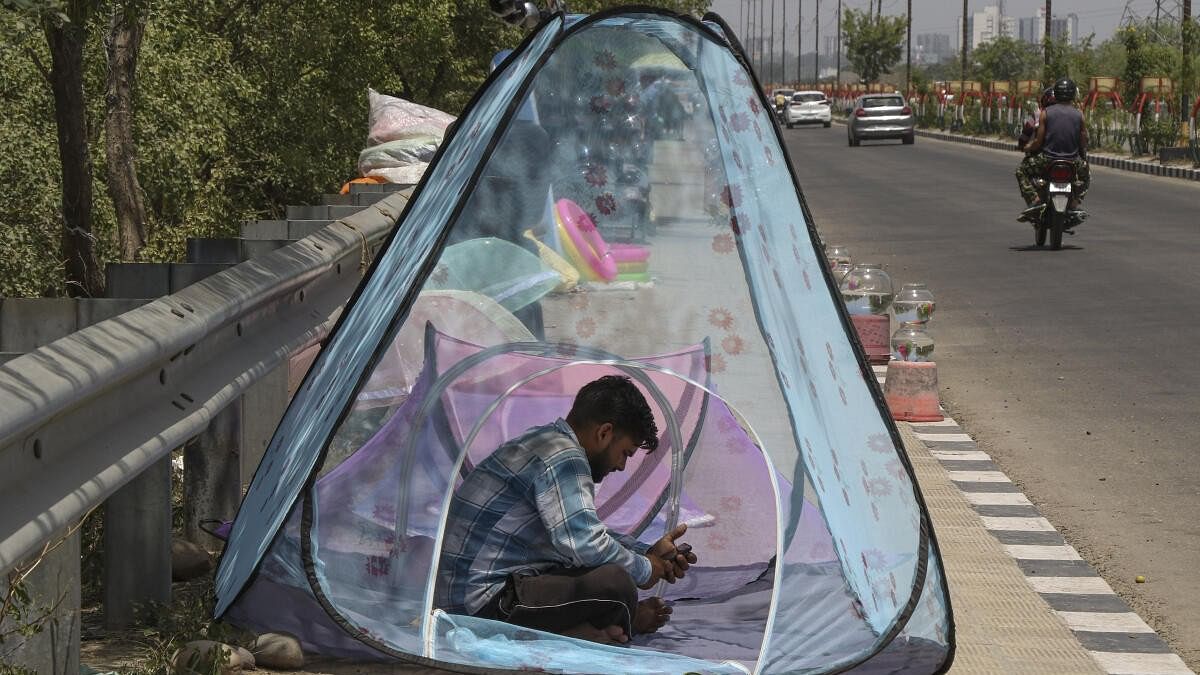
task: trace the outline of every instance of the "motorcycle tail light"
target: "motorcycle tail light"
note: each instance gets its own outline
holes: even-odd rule
[[[865,109],[859,108],[855,113],[856,118],[857,117],[865,117],[866,115]]]
[[[1051,166],[1049,173],[1050,179],[1055,182],[1068,182],[1073,178],[1072,174],[1073,172],[1070,166]]]

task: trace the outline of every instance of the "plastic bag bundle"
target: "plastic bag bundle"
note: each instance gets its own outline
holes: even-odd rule
[[[365,148],[360,154],[358,161],[358,168],[361,175],[368,175],[374,169],[388,168],[427,164],[437,151],[441,137],[426,136],[396,140]]]
[[[442,111],[427,107],[402,99],[378,93],[374,89],[369,89],[369,128],[368,145],[376,145],[405,139],[434,137],[440,143],[446,129],[457,118]]]

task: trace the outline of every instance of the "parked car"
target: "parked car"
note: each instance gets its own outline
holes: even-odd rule
[[[905,102],[900,94],[871,94],[860,96],[855,102],[847,121],[848,144],[852,147],[858,146],[861,140],[888,139],[901,139],[904,144],[913,144],[915,140],[914,128],[915,122],[912,110]]]
[[[831,104],[823,92],[817,91],[800,91],[793,94],[785,112],[785,123],[788,128],[792,128],[797,124],[820,123],[827,128],[831,126]]]

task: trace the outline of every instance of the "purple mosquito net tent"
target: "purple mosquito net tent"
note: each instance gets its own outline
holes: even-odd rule
[[[553,672],[940,672],[953,660],[953,621],[936,541],[899,437],[858,349],[770,112],[735,39],[715,15],[700,21],[657,10],[630,9],[586,17],[551,16],[498,67],[460,118],[293,400],[257,472],[233,527],[217,575],[217,615],[249,628],[292,632],[310,652],[349,658],[420,663],[469,673],[529,669]],[[597,486],[597,511],[610,529],[650,542],[681,521],[702,560],[682,582],[649,590],[674,604],[673,621],[656,634],[637,636],[630,647],[609,647],[443,611],[433,603],[446,507],[460,478],[504,441],[565,414],[581,384],[612,372],[629,376],[651,402],[661,434],[659,451],[640,454]],[[473,258],[468,281],[437,274],[476,241],[528,246],[527,228],[576,264],[587,281],[571,292],[553,291],[540,264],[527,272]]]

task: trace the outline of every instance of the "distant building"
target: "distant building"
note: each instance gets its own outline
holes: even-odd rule
[[[1014,19],[1004,16],[1000,7],[996,5],[986,6],[983,10],[974,13],[968,28],[968,33],[972,39],[972,48],[985,44],[999,37],[1012,36],[1015,32],[1016,24]]]
[[[936,33],[925,33],[916,35],[914,47],[914,62],[923,65],[936,64],[948,59],[954,54],[951,44],[951,38],[948,34]]]
[[[1072,46],[1077,46],[1080,36],[1078,27],[1079,21],[1077,14],[1071,13],[1064,18],[1052,16],[1050,24],[1051,38],[1056,39],[1065,38],[1068,44]],[[1045,13],[1044,8],[1038,8],[1036,17],[1022,18],[1019,22],[1019,39],[1034,45],[1041,45],[1045,32]]]

